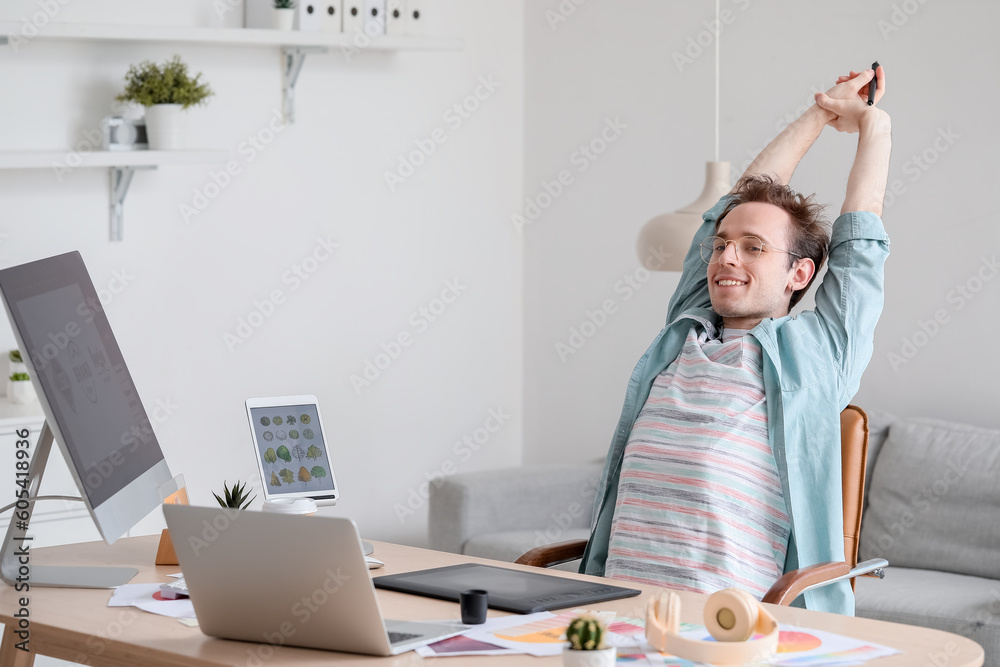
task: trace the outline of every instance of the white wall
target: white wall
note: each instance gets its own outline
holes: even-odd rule
[[[534,199],[560,169],[570,168],[575,180],[525,231],[525,459],[534,462],[603,457],[620,410],[626,382],[636,361],[661,327],[678,274],[655,274],[636,291],[625,280],[643,280],[633,248],[638,229],[653,215],[677,209],[698,197],[704,181],[704,162],[713,159],[713,36],[714,2],[636,1],[579,3],[574,12],[553,19],[556,2],[528,3],[526,18],[526,122],[525,195]],[[984,0],[938,3],[849,0],[838,4],[783,1],[721,0],[728,17],[721,34],[721,159],[732,161],[734,178],[772,137],[842,73],[881,61],[888,73],[888,93],[882,105],[893,117],[894,148],[889,180],[906,191],[887,202],[884,218],[893,243],[887,267],[886,307],[876,335],[875,353],[855,401],[866,408],[1000,427],[995,380],[1000,368],[990,342],[1000,327],[1000,268],[982,262],[1000,255],[1000,221],[989,199],[997,181],[997,65],[1000,49],[993,34],[1000,6]],[[832,217],[839,212],[857,138],[827,129],[798,169],[791,185],[829,203]],[[629,129],[583,174],[569,165],[575,147],[594,138],[606,117],[620,117]],[[610,298],[617,310],[576,353],[561,359],[556,347]],[[925,339],[920,325],[938,314],[944,323]],[[911,160],[926,150],[932,163],[923,170]],[[951,290],[966,283],[978,292],[966,298]],[[903,339],[914,339],[920,348],[904,348]],[[692,57],[691,63],[675,60],[674,52]],[[976,282],[979,270],[990,280]]]
[[[125,242],[108,242],[107,171],[99,169],[76,170],[60,182],[52,169],[0,171],[1,231],[0,263],[3,267],[79,248],[99,290],[117,286],[115,274],[126,274],[128,284],[106,303],[110,319],[146,407],[161,401],[176,406],[156,430],[172,472],[184,473],[194,502],[206,505],[225,480],[257,479],[242,401],[247,397],[315,392],[323,408],[343,500],[325,513],[354,517],[366,537],[424,545],[427,511],[415,496],[413,516],[397,514],[425,480],[451,461],[459,472],[518,464],[522,457],[522,241],[496,213],[516,207],[523,185],[523,10],[517,5],[440,0],[434,32],[464,37],[464,51],[363,53],[349,63],[340,52],[308,57],[297,86],[297,123],[285,129],[250,162],[239,146],[266,127],[280,103],[279,53],[273,48],[32,41],[18,53],[0,48],[0,86],[3,90],[0,150],[57,148],[75,144],[107,114],[129,64],[179,53],[217,91],[208,106],[190,111],[190,145],[228,150],[243,171],[197,216],[185,223],[178,209],[208,184],[220,165],[171,167],[137,173],[125,204]],[[204,1],[73,0],[56,19],[69,22],[211,25]],[[391,192],[382,176],[440,126],[448,137],[407,182]],[[415,339],[359,396],[349,379],[403,331]],[[230,350],[223,338],[274,289],[286,299],[247,341]],[[464,286],[458,299],[422,333],[410,315],[432,302],[452,279]],[[482,76],[500,84],[458,128],[443,119],[447,110],[474,93]],[[282,277],[316,250],[318,237],[340,246],[300,287]],[[454,444],[483,426],[491,409],[503,409],[511,418],[476,451],[455,449]],[[19,20],[39,9],[32,0],[3,3],[0,20]],[[158,530],[163,520],[156,511],[139,530]],[[6,324],[0,344],[14,344]]]

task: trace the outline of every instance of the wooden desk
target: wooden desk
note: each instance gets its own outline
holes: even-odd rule
[[[0,667],[30,666],[36,653],[92,665],[157,667],[178,665],[258,667],[262,665],[372,665],[376,659],[380,664],[411,667],[428,663],[411,652],[390,659],[286,647],[273,647],[273,656],[268,657],[269,646],[210,638],[197,629],[184,626],[175,619],[151,614],[132,607],[108,607],[109,590],[32,588],[30,603],[30,654],[13,648],[18,638],[6,629],[0,649]],[[872,662],[878,667],[920,667],[928,663],[951,667],[980,667],[985,656],[981,646],[966,638],[936,630],[783,607],[772,607],[773,615],[784,623],[822,629],[891,646],[903,653]],[[32,564],[131,565],[141,567],[132,583],[166,582],[179,567],[155,567],[153,563],[158,536],[122,539],[112,546],[99,542],[48,548],[32,552]],[[487,560],[377,542],[375,555],[387,564],[374,574],[388,574],[467,562],[495,563]],[[385,618],[423,620],[459,617],[458,604],[381,590],[377,592]],[[502,657],[455,657],[426,659],[443,667],[459,667],[490,662],[495,665],[561,665],[560,657],[540,658],[521,655]],[[594,605],[596,609],[610,609],[633,616],[644,616],[644,596]],[[2,586],[0,593],[0,620],[9,628],[20,596],[12,587]],[[700,622],[704,596],[681,594],[684,621]],[[560,576],[582,577],[564,572],[552,572]],[[507,615],[490,609],[490,616]]]

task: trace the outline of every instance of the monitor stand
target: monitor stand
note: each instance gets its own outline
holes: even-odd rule
[[[46,420],[43,426],[27,473],[17,472],[17,494],[23,496],[16,505],[0,552],[0,579],[12,586],[27,584],[31,586],[85,588],[112,588],[126,583],[139,572],[136,568],[118,567],[45,566],[32,563],[31,543],[32,537],[27,535],[28,527],[43,475],[53,444],[53,434]]]

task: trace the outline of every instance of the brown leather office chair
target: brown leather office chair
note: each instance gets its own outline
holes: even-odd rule
[[[764,602],[787,605],[807,589],[829,584],[850,577],[853,590],[855,577],[869,574],[882,578],[888,563],[885,559],[874,559],[858,565],[857,560],[862,513],[868,442],[868,417],[861,408],[850,404],[841,414],[842,469],[845,554],[846,562],[829,562],[816,564],[785,573],[762,598]],[[515,561],[520,564],[547,567],[577,559],[582,557],[587,541],[578,539],[537,547],[527,552]]]

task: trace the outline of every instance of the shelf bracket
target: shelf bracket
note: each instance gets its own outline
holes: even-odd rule
[[[310,53],[325,53],[329,50],[324,47],[283,47],[281,51],[282,63],[282,110],[284,123],[293,124],[295,119],[294,108],[294,97],[297,80],[305,60],[306,55]]]
[[[110,218],[110,241],[123,241],[123,204],[135,171],[139,169],[150,170],[157,168],[153,166],[115,166],[110,168],[110,183],[109,196]]]

